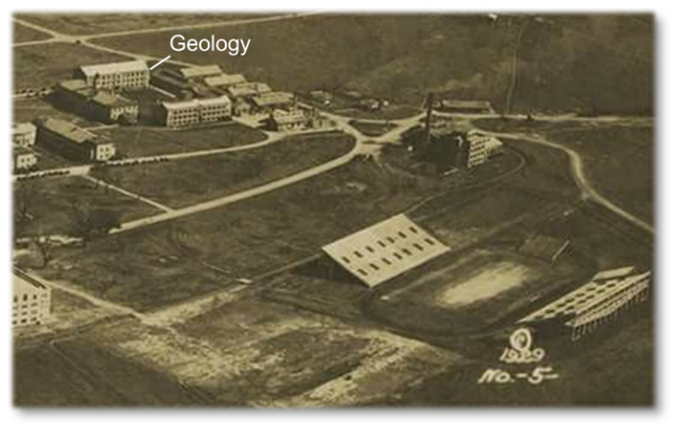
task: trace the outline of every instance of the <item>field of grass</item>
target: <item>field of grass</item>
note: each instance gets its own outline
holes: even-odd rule
[[[130,157],[179,153],[218,148],[223,148],[253,143],[266,139],[266,135],[258,129],[251,128],[240,124],[232,124],[184,130],[172,130],[164,128],[139,126],[135,127],[119,127],[100,131],[99,135],[109,138],[115,143],[118,154]]]
[[[79,45],[62,43],[47,44],[21,47],[14,48],[13,82],[14,90],[18,91],[24,89],[39,89],[52,86],[65,79],[70,78],[77,66],[84,65],[129,60],[129,58],[107,52],[97,50]]]
[[[70,113],[59,110],[53,105],[47,101],[41,98],[31,98],[29,99],[16,99],[12,102],[13,106],[13,122],[27,122],[35,120],[40,117],[51,117],[66,120],[77,124],[81,126],[91,126],[96,123],[81,118],[75,114]]]
[[[70,230],[72,222],[72,207],[76,202],[94,209],[106,209],[121,212],[121,220],[125,221],[155,214],[159,210],[148,205],[114,191],[98,187],[93,183],[79,177],[65,177],[61,178],[47,178],[22,181],[14,184],[15,216],[20,208],[20,202],[26,202],[30,220],[15,227],[17,237],[27,236],[39,233],[52,234],[65,234]]]
[[[508,384],[478,384],[477,380],[487,368],[507,368],[496,361],[502,350],[502,346],[497,347],[495,352],[489,352],[487,361],[480,362],[464,369],[456,369],[424,381],[419,385],[405,392],[402,398],[394,402],[400,404],[423,406],[440,406],[457,405],[472,406],[483,405],[506,406],[650,406],[654,404],[655,372],[653,325],[649,315],[625,324],[619,332],[612,332],[604,338],[590,336],[586,344],[572,347],[575,356],[562,360],[552,361],[549,355],[544,365],[551,365],[560,378],[535,385],[521,382]]]
[[[19,13],[16,17],[34,24],[62,33],[72,35],[88,35],[142,29],[148,29],[228,21],[269,16],[267,14],[239,13],[217,13],[195,14],[163,13],[154,14],[92,13],[44,13]]]
[[[306,91],[318,88],[335,89],[347,88],[357,90],[366,95],[414,105],[420,104],[428,90],[460,99],[488,99],[502,111],[511,80],[514,55],[519,57],[517,81],[510,110],[520,112],[528,110],[574,110],[593,109],[603,112],[650,112],[653,107],[653,21],[651,15],[550,15],[537,19],[515,15],[502,16],[494,22],[484,15],[404,15],[400,16],[372,15],[323,15],[285,21],[239,26],[238,36],[255,40],[246,56],[227,59],[219,53],[214,54],[183,52],[177,54],[179,60],[196,63],[220,63],[226,68],[291,91]],[[109,38],[97,41],[114,48],[143,47],[145,54],[164,57],[170,32],[151,35]],[[209,37],[214,29],[186,31],[186,37],[200,38]],[[517,35],[523,27],[523,36],[516,48]]]
[[[15,22],[13,22],[13,43],[20,43],[25,42],[45,40],[50,38],[50,35],[45,33],[25,26]]]
[[[15,352],[15,402],[22,406],[155,406],[196,405],[196,397],[175,381],[158,372],[108,351],[98,343],[79,336],[77,339],[56,343],[52,349],[47,346]]]
[[[322,163],[347,153],[354,144],[354,139],[348,135],[337,133],[307,135],[287,138],[279,142],[261,148],[231,153],[225,153],[181,160],[169,161],[161,164],[129,166],[108,169],[107,174],[115,185],[172,207],[182,207],[220,197],[239,190],[243,190],[284,177]],[[213,131],[212,139],[224,143],[225,137],[220,135],[218,131]],[[204,145],[210,145],[211,132],[208,132]],[[204,137],[200,131],[189,131],[197,137]],[[246,134],[252,133],[246,128]]]
[[[388,122],[365,122],[354,120],[349,123],[357,130],[367,136],[372,137],[376,137],[384,134],[388,132],[394,128],[394,125]]]
[[[557,142],[568,146],[580,153],[584,159],[586,173],[596,189],[604,196],[625,210],[650,223],[654,222],[654,130],[649,127],[610,127],[602,126],[594,129],[568,131],[549,134],[549,138]]]

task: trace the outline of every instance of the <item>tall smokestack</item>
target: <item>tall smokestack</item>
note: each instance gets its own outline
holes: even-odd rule
[[[431,141],[432,112],[434,96],[432,92],[428,92],[426,99],[426,117],[425,130],[426,134],[425,141],[425,149],[429,149]]]

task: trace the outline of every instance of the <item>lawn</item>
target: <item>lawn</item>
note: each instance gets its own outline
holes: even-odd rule
[[[388,132],[394,128],[394,125],[388,122],[370,122],[354,120],[350,122],[353,127],[363,134],[370,137],[377,137],[382,135]]]
[[[171,406],[179,405],[188,406],[197,404],[195,397],[180,384],[163,374],[131,360],[120,357],[101,346],[101,341],[95,342],[80,336],[75,339],[56,343],[54,349],[43,347],[15,352],[15,402],[21,406]]]
[[[181,130],[172,130],[167,128],[138,126],[134,127],[120,127],[101,130],[99,134],[113,141],[116,146],[118,154],[128,157],[181,153],[218,148],[223,148],[254,143],[266,139],[266,135],[260,130],[239,124],[231,124]]]
[[[77,66],[129,60],[129,58],[79,45],[62,43],[47,44],[19,47],[14,48],[13,82],[14,90],[31,89],[39,89],[56,85],[60,81],[70,78]]]
[[[13,22],[13,43],[20,43],[25,42],[46,40],[52,37],[48,34],[31,28],[20,24],[16,22]]]
[[[514,15],[501,16],[496,22],[483,15],[323,15],[221,28],[220,36],[253,39],[247,56],[226,57],[220,53],[186,52],[176,53],[177,60],[201,64],[219,63],[226,71],[245,74],[251,79],[265,81],[278,88],[302,92],[321,88],[330,90],[353,89],[365,94],[415,106],[421,104],[427,92],[432,91],[443,97],[489,100],[499,110],[504,108],[512,76],[514,55],[519,57],[517,82],[511,104],[511,112],[595,110],[602,112],[650,113],[653,108],[653,21],[651,15],[553,15],[540,20]],[[94,41],[112,48],[127,50],[134,46],[141,53],[162,58],[167,55],[168,40],[175,33],[167,31],[150,34],[99,38]],[[182,31],[187,38],[209,38],[216,30],[209,28]],[[517,51],[515,45],[519,30],[524,27],[524,33]]]
[[[80,177],[64,177],[60,178],[47,178],[27,180],[14,183],[14,191],[15,215],[21,203],[25,201],[29,220],[15,227],[17,237],[31,236],[37,233],[54,234],[65,234],[70,230],[72,223],[72,206],[77,203],[88,206],[93,209],[107,209],[121,212],[121,220],[125,221],[155,214],[158,209],[111,190],[106,190]]]
[[[161,13],[149,14],[137,13],[133,14],[129,13],[51,13],[40,14],[32,13],[15,14],[17,18],[21,19],[57,32],[72,35],[87,35],[143,29],[150,29],[228,21],[269,16],[265,14],[241,13],[213,13],[195,14]]]
[[[74,114],[57,109],[54,105],[42,98],[31,98],[29,99],[15,99],[12,101],[13,107],[13,122],[27,122],[35,120],[41,117],[48,117],[61,119],[72,122],[84,127],[91,126],[97,123],[86,120]]]
[[[315,134],[293,137],[256,149],[170,161],[153,165],[143,165],[109,168],[106,172],[112,182],[123,188],[172,207],[182,207],[220,197],[236,191],[248,189],[261,184],[293,174],[340,156],[348,152],[354,144],[354,140],[351,136],[339,133]],[[222,147],[226,144],[219,130],[205,130],[206,140],[202,142],[203,147],[220,140]],[[190,141],[192,136],[203,138],[203,131],[186,131],[186,139]],[[245,128],[247,134],[252,133]],[[243,131],[238,126],[237,131]]]
[[[654,223],[654,129],[649,127],[636,127],[602,126],[597,128],[578,131],[558,132],[549,134],[550,139],[570,147],[580,153],[584,158],[586,173],[596,189],[618,206],[649,223]]]

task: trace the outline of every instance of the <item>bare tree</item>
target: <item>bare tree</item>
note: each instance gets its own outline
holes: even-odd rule
[[[40,254],[42,261],[42,267],[45,268],[52,261],[53,257],[53,250],[56,245],[56,241],[52,235],[44,235],[40,234],[33,237],[33,243]]]

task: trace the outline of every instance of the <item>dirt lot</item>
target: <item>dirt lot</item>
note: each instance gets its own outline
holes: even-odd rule
[[[288,138],[276,143],[257,149],[165,162],[160,164],[131,166],[107,169],[107,178],[114,184],[123,188],[172,207],[182,207],[216,198],[240,190],[244,190],[303,170],[347,153],[354,144],[354,139],[350,136],[338,133],[318,135],[308,135]],[[203,143],[207,146],[211,140],[225,140],[220,131],[206,130],[207,139]],[[203,131],[187,131],[186,140],[200,140]]]
[[[14,48],[13,86],[15,91],[26,89],[39,89],[52,86],[63,80],[70,78],[77,66],[84,65],[129,60],[129,58],[114,54],[89,48],[79,45],[60,43],[47,44]]]
[[[65,14],[61,13],[55,14],[15,14],[18,18],[61,33],[73,35],[88,35],[142,29],[147,29],[228,21],[268,16],[264,14],[228,14],[224,13],[216,14],[181,14],[165,13],[153,14],[89,13]]]
[[[179,153],[218,148],[223,148],[252,143],[266,139],[266,135],[259,130],[235,123],[231,124],[214,126],[207,128],[201,128],[182,130],[173,130],[157,127],[120,127],[100,131],[100,135],[107,137],[115,143],[118,153],[130,157]]]
[[[50,38],[50,35],[45,33],[25,26],[15,22],[13,22],[13,43],[20,43],[25,42],[45,40]]]
[[[14,184],[15,194],[15,213],[22,207],[21,203],[25,201],[29,218],[28,222],[15,227],[19,237],[35,234],[41,231],[47,234],[64,234],[70,230],[72,206],[76,203],[86,204],[93,209],[109,209],[121,212],[121,220],[125,221],[155,214],[158,209],[111,190],[106,190],[82,178],[76,177],[66,177],[62,178],[47,178],[22,181]]]
[[[559,132],[549,134],[550,139],[569,146],[581,154],[584,158],[586,173],[593,182],[593,186],[606,197],[622,208],[650,223],[654,222],[654,130],[650,127],[611,127],[601,126],[596,128],[579,131]]]

